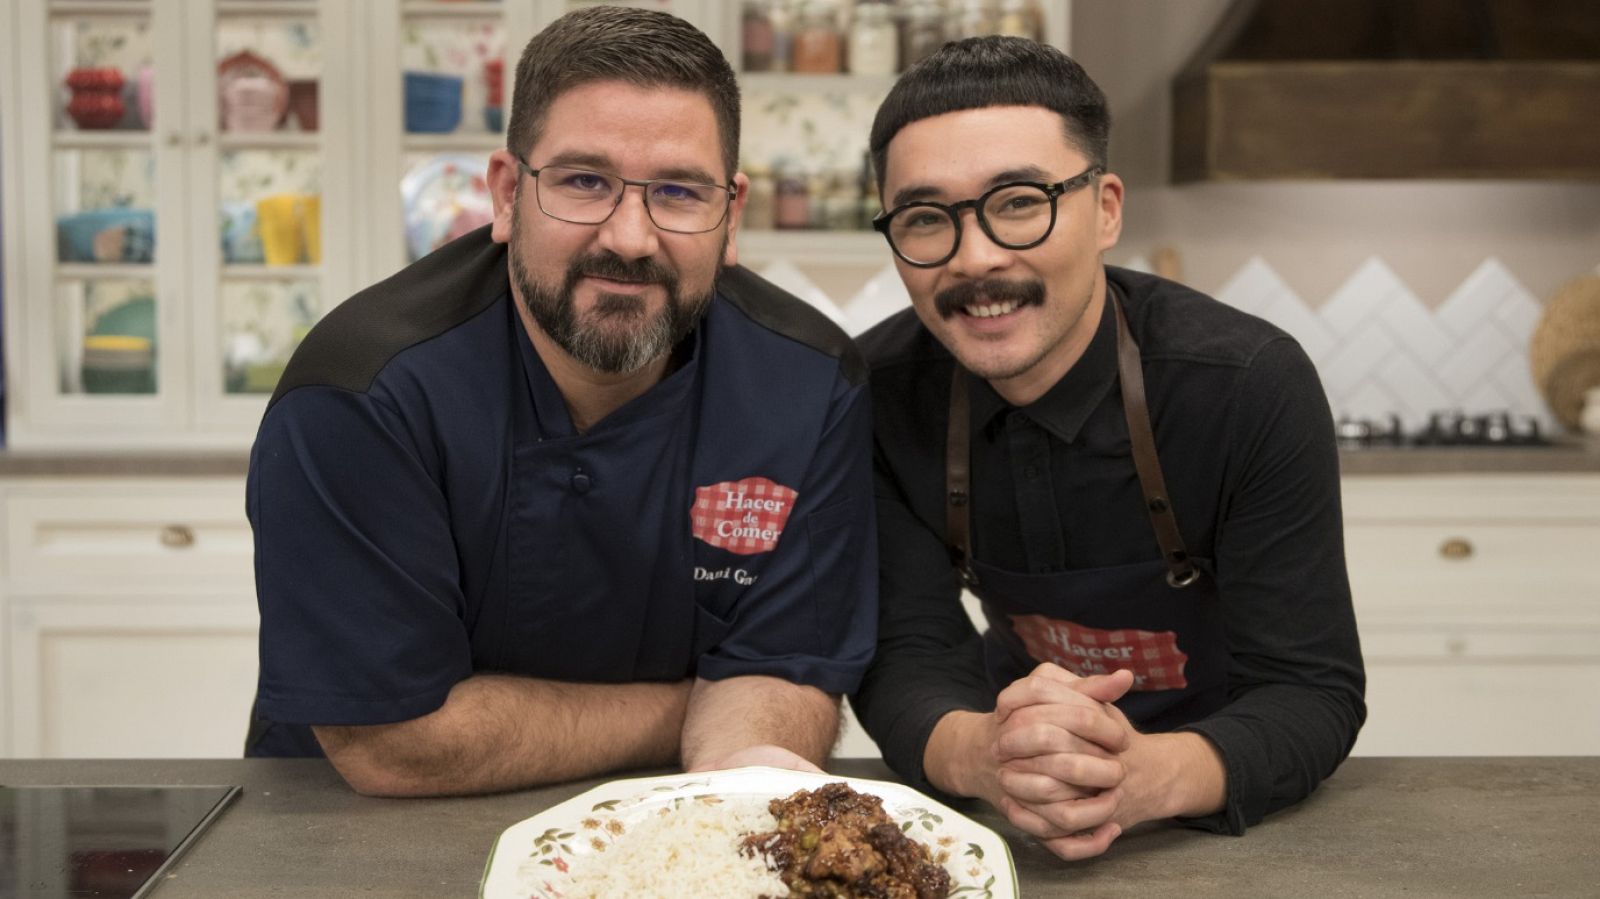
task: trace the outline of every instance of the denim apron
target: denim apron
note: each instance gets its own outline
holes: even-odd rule
[[[1161,557],[1133,564],[1041,574],[1008,571],[973,558],[970,549],[970,407],[967,394],[968,373],[957,363],[952,375],[947,446],[947,544],[959,579],[980,601],[990,626],[983,638],[989,681],[1000,691],[1041,662],[1053,662],[1082,677],[1127,668],[1135,673],[1135,685],[1117,705],[1140,729],[1165,730],[1203,717],[1224,705],[1228,656],[1215,576],[1210,560],[1191,557],[1185,547],[1159,464],[1145,396],[1140,353],[1128,327],[1116,287],[1107,284],[1107,301],[1116,319],[1119,385],[1129,433],[1132,458]]]

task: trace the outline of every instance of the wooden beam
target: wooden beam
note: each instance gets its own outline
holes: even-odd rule
[[[1600,179],[1600,61],[1377,61],[1249,62],[1219,61],[1174,81],[1173,178],[1179,182],[1207,179]]]

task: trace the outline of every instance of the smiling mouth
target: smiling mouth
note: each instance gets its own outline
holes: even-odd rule
[[[1022,305],[1017,301],[1011,300],[996,302],[969,305],[961,308],[961,312],[968,317],[979,318],[994,318],[1009,314],[1017,310]]]

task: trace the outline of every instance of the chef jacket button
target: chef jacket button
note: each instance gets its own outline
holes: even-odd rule
[[[579,494],[586,494],[592,488],[592,481],[589,475],[581,471],[573,475],[570,480],[570,484],[573,490]]]

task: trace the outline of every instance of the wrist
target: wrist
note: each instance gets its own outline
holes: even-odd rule
[[[994,752],[994,738],[995,726],[992,714],[967,711],[952,711],[941,718],[930,734],[924,753],[923,764],[925,777],[937,788],[956,796],[981,798],[994,802],[998,792],[998,775]]]
[[[1209,740],[1195,732],[1145,735],[1139,742],[1138,756],[1133,767],[1139,782],[1135,790],[1142,800],[1138,805],[1143,807],[1139,820],[1202,816],[1220,811],[1225,803],[1226,774],[1221,755]]]

